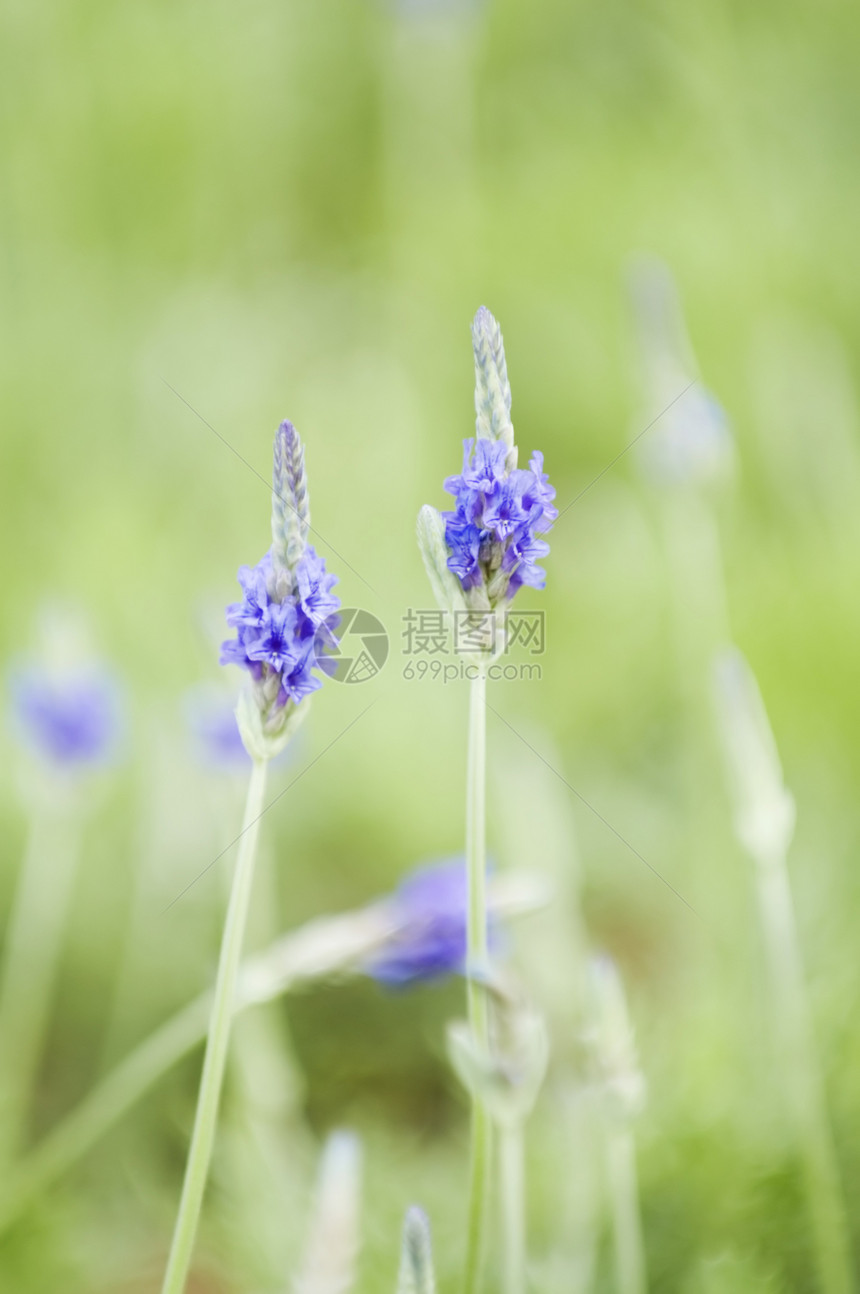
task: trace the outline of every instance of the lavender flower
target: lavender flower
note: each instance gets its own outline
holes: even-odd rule
[[[534,452],[527,468],[520,470],[510,413],[511,402],[502,335],[497,322],[486,308],[480,307],[472,326],[476,379],[476,438],[465,440],[462,472],[445,480],[445,490],[454,497],[455,508],[441,514],[447,551],[446,565],[459,584],[459,595],[439,569],[438,552],[431,552],[432,518],[423,517],[418,540],[435,590],[444,589],[444,604],[455,607],[459,602],[475,611],[503,608],[522,586],[544,588],[545,572],[536,564],[549,553],[549,545],[540,536],[548,531],[559,514],[552,501],[556,494],[543,470],[543,454]]]
[[[467,875],[463,858],[454,858],[415,870],[405,879],[387,902],[391,911],[394,934],[366,966],[367,973],[381,983],[390,987],[402,987],[416,982],[464,972],[466,960]]]
[[[238,664],[250,675],[250,690],[243,695],[238,714],[240,730],[247,749],[255,757],[268,758],[282,749],[301,713],[301,702],[322,684],[314,643],[333,639],[329,627],[340,603],[331,591],[338,578],[327,572],[324,559],[306,542],[310,526],[310,512],[302,443],[290,421],[281,422],[275,437],[273,478],[272,547],[255,567],[241,566],[238,577],[243,599],[227,607],[227,622],[237,635],[222,645],[221,664]]]
[[[52,671],[34,666],[18,668],[10,678],[12,713],[16,729],[23,743],[55,765],[70,768],[81,768],[106,763],[117,753],[122,725],[121,693],[116,678],[104,667],[93,667],[64,671]]]
[[[324,559],[317,555],[312,547],[308,547],[295,567],[298,603],[303,619],[300,629],[303,636],[315,635],[335,616],[340,606],[339,599],[331,591],[338,578],[327,573]]]
[[[543,589],[546,575],[535,563],[549,553],[549,545],[537,536],[550,528],[558,513],[551,501],[556,494],[542,471],[543,457],[537,452],[532,458],[528,470],[509,469],[509,454],[503,442],[464,441],[464,465],[462,475],[448,478],[444,488],[455,497],[456,509],[442,514],[446,522],[446,539],[451,551],[447,566],[459,577],[464,589],[485,588],[492,605],[503,595],[510,599],[523,584]]]

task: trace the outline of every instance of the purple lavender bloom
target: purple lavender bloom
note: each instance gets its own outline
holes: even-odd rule
[[[266,738],[284,733],[288,706],[295,705],[321,686],[321,680],[313,671],[319,668],[315,647],[322,640],[333,642],[332,627],[340,602],[332,590],[338,578],[327,572],[325,562],[306,541],[311,523],[302,443],[293,425],[286,421],[279,425],[275,440],[273,482],[272,547],[255,567],[243,566],[238,573],[243,599],[227,607],[227,621],[237,635],[222,644],[220,663],[235,664],[249,672],[255,684],[255,698]]]
[[[464,973],[466,957],[467,875],[464,858],[458,857],[417,869],[407,876],[389,900],[396,932],[388,943],[366,966],[366,973],[387,987],[402,987],[421,980],[432,980],[448,975]]]
[[[248,630],[240,630],[239,635],[236,639],[227,640],[222,643],[219,658],[220,665],[235,664],[248,670],[257,681],[262,677],[262,664],[252,661],[248,655],[246,644],[249,638]]]
[[[506,478],[506,462],[508,451],[504,443],[472,438],[464,441],[463,469],[460,475],[447,478],[444,484],[445,490],[457,498],[458,510],[470,515],[474,509],[481,507],[481,495],[491,496]]]
[[[116,679],[107,669],[92,668],[53,674],[34,666],[15,670],[10,679],[13,720],[22,741],[41,756],[59,766],[80,768],[107,763],[117,755],[122,727],[122,709],[121,692]]]
[[[318,666],[316,654],[316,645],[313,639],[306,639],[300,648],[296,660],[290,664],[289,670],[285,668],[281,674],[281,686],[278,695],[278,704],[285,705],[289,699],[297,703],[312,692],[319,689],[322,685],[321,679],[311,671]]]
[[[537,561],[541,560],[547,556],[550,550],[548,543],[537,536],[529,525],[525,524],[515,531],[505,552],[503,560],[503,568],[511,573],[508,593],[511,597],[522,585],[541,590],[545,587],[545,571],[536,565]]]
[[[308,546],[296,566],[295,575],[299,606],[305,617],[304,633],[312,635],[339,610],[340,603],[338,597],[330,592],[337,581],[337,576],[327,573],[324,559],[318,556],[312,546]]]
[[[296,667],[299,655],[298,623],[299,619],[296,607],[291,601],[281,603],[270,603],[265,609],[260,626],[250,634],[246,640],[245,650],[250,661],[266,665],[275,674],[289,674]]]
[[[468,603],[477,609],[497,607],[524,585],[542,588],[546,577],[536,564],[550,549],[535,537],[549,530],[559,514],[552,501],[556,494],[543,470],[543,454],[535,451],[526,470],[518,468],[513,426],[510,419],[511,398],[502,335],[495,318],[482,306],[473,320],[472,335],[476,377],[475,400],[477,437],[465,441],[462,472],[445,480],[444,490],[454,497],[454,509],[442,513],[448,568],[459,580],[463,590],[474,594]]]
[[[255,568],[245,565],[239,568],[238,580],[244,596],[241,602],[230,604],[227,609],[227,622],[231,627],[256,629],[261,627],[269,604],[267,583],[271,570],[271,554],[267,554]]]
[[[486,537],[472,522],[459,521],[451,517],[446,523],[446,540],[451,550],[447,565],[459,578],[464,588],[468,589],[476,586],[483,580],[479,562],[482,539]]]
[[[495,539],[500,542],[507,540],[524,524],[528,524],[530,519],[529,513],[524,505],[523,497],[528,484],[529,473],[515,471],[487,500],[483,513],[483,524],[492,532]]]
[[[498,568],[511,575],[504,593],[509,599],[524,585],[543,589],[546,574],[534,564],[549,553],[549,545],[536,537],[550,528],[559,514],[552,503],[556,493],[543,470],[543,454],[534,453],[528,469],[507,469],[509,452],[505,443],[479,439],[464,441],[464,464],[462,474],[446,479],[445,489],[455,497],[455,510],[441,514],[445,520],[445,536],[450,552],[447,565],[467,591],[488,582]]]
[[[321,686],[321,680],[310,672],[317,667],[314,638],[324,621],[328,624],[341,603],[331,590],[338,578],[326,572],[324,560],[309,547],[296,565],[294,585],[285,601],[279,602],[272,598],[267,588],[267,576],[271,584],[271,556],[267,553],[256,568],[241,567],[239,577],[245,596],[243,601],[228,608],[228,623],[237,629],[237,637],[222,643],[220,664],[236,664],[248,670],[256,681],[278,675],[277,705],[282,706],[289,700],[298,701]]]
[[[543,470],[543,453],[535,450],[529,464],[531,480],[527,482],[523,497],[523,506],[530,512],[537,508],[541,509],[533,525],[534,530],[539,532],[549,530],[558,517],[558,510],[552,502],[556,495],[556,489],[549,484],[548,476]]]

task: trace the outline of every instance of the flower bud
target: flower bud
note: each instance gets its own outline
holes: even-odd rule
[[[614,961],[608,955],[602,954],[589,958],[586,976],[586,1011],[587,1025],[586,1040],[596,1083],[604,1098],[607,1111],[614,1118],[627,1119],[639,1113],[644,1103],[646,1091],[644,1078],[639,1068],[633,1032],[630,1024],[622,982]]]
[[[721,655],[714,664],[714,698],[734,813],[735,830],[740,841],[757,862],[764,864],[784,856],[792,840],[795,823],[795,807],[793,798],[785,786],[777,748],[755,677],[739,650],[732,650]]]
[[[445,523],[440,513],[429,505],[424,505],[419,512],[417,524],[418,545],[432,590],[440,609],[453,612],[466,610],[467,604],[460,582],[448,566],[448,550],[445,539]]]
[[[429,1222],[423,1211],[415,1205],[407,1209],[402,1236],[401,1260],[396,1294],[435,1294],[435,1283]]]
[[[314,1209],[302,1273],[295,1285],[296,1294],[347,1294],[354,1282],[356,1257],[359,1244],[359,1211],[361,1188],[361,1145],[354,1133],[339,1130],[328,1138],[321,1157]]]
[[[510,467],[516,467],[516,451],[514,445],[514,432],[510,417],[511,401],[502,333],[498,323],[488,309],[482,306],[477,312],[472,324],[472,338],[475,366],[475,389],[476,433],[478,437],[503,442],[513,457]]]
[[[509,1126],[523,1123],[531,1113],[546,1072],[549,1056],[549,1042],[544,1018],[517,992],[512,992],[499,979],[487,983],[491,1004],[490,1048],[486,1050],[475,1038],[466,1021],[455,1021],[449,1026],[447,1039],[449,1058],[458,1077],[472,1097],[485,1105],[496,1123]]]

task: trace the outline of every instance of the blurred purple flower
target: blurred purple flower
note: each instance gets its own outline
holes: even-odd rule
[[[194,754],[200,764],[227,773],[239,773],[246,775],[249,767],[250,757],[242,740],[237,720],[235,698],[231,699],[224,689],[215,685],[202,683],[188,688],[183,699],[183,713]],[[291,746],[273,758],[273,765],[282,765],[290,760]]]
[[[220,690],[199,687],[191,689],[186,695],[184,703],[185,717],[201,762],[227,770],[247,770],[250,760],[239,731],[234,707]]]
[[[108,669],[94,666],[62,672],[51,672],[33,665],[16,669],[10,677],[11,711],[15,728],[22,742],[41,756],[60,766],[82,767],[107,763],[117,755],[123,724],[122,694],[118,681]]]
[[[366,973],[387,987],[401,987],[423,980],[431,980],[448,975],[464,973],[466,959],[467,873],[463,857],[458,857],[418,868],[408,875],[388,900],[395,932],[386,944],[365,967]]]

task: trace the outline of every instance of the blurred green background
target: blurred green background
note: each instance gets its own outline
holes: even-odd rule
[[[9,0],[0,10],[2,551],[5,555],[0,653],[5,661],[34,650],[44,600],[57,597],[88,615],[96,649],[126,677],[131,710],[125,762],[97,788],[32,1135],[79,1099],[108,1062],[212,980],[229,853],[166,910],[239,829],[242,780],[198,766],[183,723],[184,689],[219,676],[216,651],[239,563],[257,561],[268,543],[271,432],[288,415],[305,438],[315,527],[344,602],[380,616],[393,642],[386,670],[364,686],[326,685],[287,765],[272,774],[272,796],[302,774],[265,817],[271,890],[257,927],[277,930],[374,897],[419,860],[455,853],[462,843],[467,686],[402,679],[404,612],[432,605],[413,535],[419,506],[438,505],[473,425],[469,320],[485,302],[503,326],[519,445],[542,450],[562,508],[549,559],[542,680],[496,685],[491,703],[560,776],[490,717],[491,847],[501,866],[570,867],[568,907],[522,925],[522,961],[550,998],[556,1094],[567,1084],[566,965],[542,953],[542,921],[574,921],[578,884],[591,941],[616,956],[628,988],[650,1100],[637,1126],[644,1230],[653,1291],[814,1290],[802,1193],[779,1124],[751,870],[734,842],[707,702],[708,663],[717,642],[707,563],[711,517],[720,536],[732,633],[758,675],[799,813],[791,876],[840,1162],[850,1202],[860,1189],[857,915],[860,446],[857,405],[858,11],[847,4],[547,0],[385,5],[367,0],[35,5]],[[461,1260],[466,1113],[444,1062],[443,1022],[463,1009],[459,983],[394,997],[359,982],[306,994],[270,1013],[290,1032],[307,1084],[294,1098],[315,1136],[346,1122],[365,1135],[367,1183],[361,1290],[392,1288],[402,1208],[416,1198],[432,1212],[443,1291]],[[177,1194],[198,1076],[198,1056],[176,1071],[0,1244],[0,1287],[11,1291],[157,1289]],[[660,495],[621,454],[644,425],[624,276],[640,252],[659,255],[673,270],[704,380],[726,409],[737,444],[737,470],[712,503]],[[289,1198],[253,1165],[228,1091],[224,1136],[200,1244],[198,1291],[285,1289],[305,1217],[315,1147],[302,1133]],[[613,1289],[603,1231],[590,1275],[566,1251],[579,1227],[566,1185],[588,1156],[553,1104],[536,1116],[529,1160],[536,1290]],[[6,912],[26,834],[16,748],[5,739],[0,899]]]

